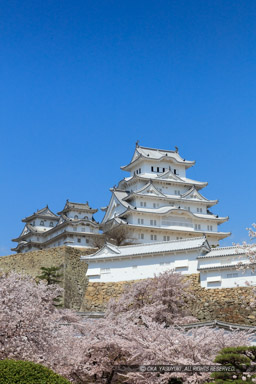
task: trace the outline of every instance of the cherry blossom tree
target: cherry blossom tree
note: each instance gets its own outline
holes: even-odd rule
[[[188,302],[194,299],[194,297],[190,289],[190,285],[181,274],[171,271],[167,271],[151,279],[147,279],[136,282],[126,287],[123,294],[119,298],[117,301],[113,299],[110,300],[107,308],[106,315],[108,318],[114,317],[122,313],[129,313],[131,317],[137,318],[143,315],[146,316],[155,321],[168,324],[181,323],[185,324],[191,322],[196,321],[196,318],[192,317],[188,310]]]
[[[254,273],[256,270],[256,245],[254,241],[256,237],[256,224],[254,223],[251,228],[247,228],[249,237],[250,239],[250,244],[245,241],[241,244],[234,244],[236,247],[237,254],[239,255],[240,259],[243,259],[242,261],[238,262],[237,266],[237,270],[245,272],[245,271],[249,269],[253,271]],[[248,309],[254,309],[256,306],[256,288],[252,286],[251,282],[247,281],[246,280],[246,285],[251,288],[251,298],[250,303]],[[247,260],[244,260],[245,255]]]
[[[54,304],[54,300],[61,294],[62,289],[54,285],[48,285],[43,282],[36,283],[32,277],[24,276],[14,273],[0,276],[0,360],[7,358],[12,359],[30,360],[36,363],[42,363],[53,369],[66,370],[64,361],[69,353],[69,346],[72,345],[74,331],[71,326],[65,326],[60,324],[67,324],[71,321],[73,323],[78,322],[76,316],[70,311],[66,309],[57,309]],[[73,360],[69,359],[71,365]]]
[[[136,321],[132,321],[128,313],[117,316],[110,321],[108,318],[92,322],[87,322],[82,331],[81,342],[85,348],[80,360],[68,377],[80,383],[109,383],[116,384],[122,382],[132,384],[167,384],[171,378],[180,377],[188,384],[202,384],[210,377],[205,373],[197,374],[173,373],[167,372],[163,374],[155,373],[147,373],[140,371],[131,372],[119,371],[115,369],[119,365],[164,365],[190,365],[213,364],[213,360],[216,355],[223,347],[245,345],[249,345],[248,334],[244,332],[233,332],[228,334],[223,330],[216,330],[205,327],[193,329],[187,332],[177,326],[166,327],[166,325],[151,321],[146,316],[139,325]]]
[[[250,268],[254,270],[255,270],[256,266],[256,245],[254,241],[256,237],[256,224],[254,223],[253,223],[251,228],[247,228],[249,237],[250,239],[250,243],[245,242],[245,241],[241,244],[236,244],[238,253],[240,252],[244,252],[247,256],[249,263],[246,265],[241,266],[245,268]]]
[[[186,316],[183,306],[187,306],[185,297],[179,298],[178,295],[189,295],[188,288],[181,278],[170,272],[131,288],[130,301],[125,302],[125,297],[129,298],[128,290],[120,300],[120,303],[110,303],[105,319],[81,321],[72,311],[54,307],[54,300],[62,290],[54,285],[48,285],[43,282],[37,284],[31,277],[23,276],[14,273],[0,276],[0,359],[11,359],[28,360],[45,365],[74,383],[81,384],[95,383],[106,384],[128,383],[133,384],[167,384],[172,377],[180,377],[188,384],[202,384],[208,378],[207,374],[155,373],[148,373],[137,371],[126,372],[118,371],[117,366],[121,365],[176,364],[211,364],[218,351],[227,346],[249,345],[250,341],[246,332],[234,332],[228,335],[223,331],[206,328],[194,329],[187,332],[177,324],[183,323]]]
[[[197,374],[171,373],[119,372],[114,369],[118,365],[138,365],[142,366],[152,364],[168,365],[173,364],[191,365],[196,364],[212,364],[214,358],[220,349],[229,346],[249,345],[250,341],[247,332],[235,332],[228,334],[223,330],[217,330],[206,328],[193,329],[187,332],[178,324],[183,324],[197,320],[188,316],[187,303],[192,297],[189,291],[189,285],[181,275],[170,271],[151,279],[140,281],[128,286],[124,292],[117,301],[112,300],[108,306],[105,318],[96,322],[88,321],[84,327],[80,326],[82,344],[87,346],[82,358],[69,376],[81,383],[92,382],[106,383],[153,384],[167,384],[171,378],[182,378],[185,383],[197,384],[204,383],[210,376],[205,373]]]

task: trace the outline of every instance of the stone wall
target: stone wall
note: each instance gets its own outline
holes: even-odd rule
[[[199,278],[199,273],[185,277],[191,282],[191,290],[194,294],[195,298],[190,304],[190,308],[193,315],[200,321],[219,320],[227,322],[252,325],[256,325],[256,310],[248,308],[253,296],[252,288],[244,287],[217,289],[209,289],[201,288]],[[87,287],[83,303],[81,309],[83,311],[104,311],[105,308],[108,301],[111,297],[116,298],[120,295],[127,284],[131,284],[134,282],[100,283],[94,283],[90,282]]]
[[[132,284],[133,281],[128,282],[108,283],[89,283],[86,277],[87,265],[84,261],[80,261],[80,256],[96,252],[93,249],[81,250],[69,247],[57,247],[39,251],[35,251],[22,254],[16,254],[8,256],[0,257],[0,273],[12,271],[27,274],[33,277],[38,276],[41,272],[40,267],[50,267],[54,266],[59,267],[62,276],[60,285],[64,288],[63,300],[65,307],[85,312],[88,311],[104,311],[107,303],[110,298],[118,298],[127,284]],[[214,320],[216,319],[228,322],[253,325],[256,325],[256,310],[249,309],[250,300],[252,300],[252,289],[248,287],[217,289],[209,289],[201,288],[199,280],[199,273],[185,277],[191,282],[191,289],[195,296],[195,300],[190,303],[190,308],[193,314],[200,321]]]
[[[0,272],[3,273],[13,271],[24,274],[27,274],[35,278],[37,276],[41,274],[40,267],[60,267],[60,273],[62,274],[60,286],[64,287],[63,298],[63,302],[65,307],[79,310],[84,296],[87,284],[86,273],[87,269],[87,265],[84,261],[80,261],[80,256],[93,253],[96,251],[91,249],[85,250],[62,246],[64,247],[49,248],[45,250],[23,253],[0,257]]]

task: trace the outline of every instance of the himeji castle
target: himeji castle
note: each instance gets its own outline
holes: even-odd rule
[[[210,208],[217,204],[218,200],[210,200],[202,195],[201,191],[208,183],[187,178],[186,171],[196,163],[180,156],[177,146],[175,150],[163,150],[144,147],[137,144],[132,158],[129,164],[120,168],[131,174],[119,182],[118,186],[111,189],[112,195],[109,205],[103,209],[105,213],[101,226],[104,233],[118,227],[126,229],[128,242],[137,243],[146,243],[176,240],[205,236],[212,247],[218,245],[220,240],[226,238],[231,233],[219,231],[219,225],[227,221],[228,217],[222,217],[211,212]]]
[[[102,235],[99,234],[99,224],[94,220],[93,215],[99,210],[90,208],[88,203],[84,204],[80,203],[74,203],[67,200],[63,210],[57,213],[57,215],[50,210],[48,206],[35,212],[21,221],[25,223],[25,225],[19,237],[11,240],[19,244],[11,250],[20,253],[65,245],[82,248],[94,247],[94,243],[95,239]]]
[[[55,214],[47,206],[22,220],[25,224],[21,234],[13,240],[19,244],[11,250],[20,253],[65,245],[82,248],[98,248],[98,244],[106,244],[96,252],[92,249],[93,254],[87,254],[80,257],[88,263],[87,278],[92,282],[115,282],[149,278],[157,274],[171,269],[182,274],[199,274],[201,286],[205,288],[223,288],[247,285],[247,281],[256,286],[256,271],[251,269],[246,252],[234,246],[226,247],[219,247],[219,242],[231,234],[219,230],[219,225],[227,221],[228,217],[222,217],[211,212],[212,207],[219,203],[217,199],[209,200],[200,192],[208,183],[187,178],[186,171],[196,163],[180,156],[177,146],[175,150],[163,150],[140,146],[137,141],[133,156],[129,164],[120,168],[130,174],[111,189],[112,195],[108,206],[102,209],[105,213],[100,225],[92,216],[98,211],[85,204],[67,201],[62,211]],[[119,231],[125,233],[120,246],[112,233]],[[245,266],[245,270],[239,269],[237,264]]]

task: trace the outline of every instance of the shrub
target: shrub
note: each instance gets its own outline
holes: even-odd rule
[[[3,384],[40,384],[69,384],[70,381],[55,373],[51,370],[41,365],[26,361],[10,360],[0,360],[0,383]]]
[[[236,368],[236,372],[216,372],[211,375],[216,380],[208,384],[227,384],[231,382],[235,384],[246,383],[256,383],[256,375],[252,372],[250,373],[252,362],[255,363],[256,357],[256,347],[254,346],[249,347],[245,346],[239,347],[233,347],[223,348],[214,360],[215,362],[225,366],[233,366]]]

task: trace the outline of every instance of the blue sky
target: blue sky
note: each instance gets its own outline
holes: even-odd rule
[[[79,202],[88,201],[94,208],[107,205],[110,195],[109,189],[125,175],[119,167],[129,162],[137,139],[144,146],[171,149],[177,144],[183,157],[197,162],[194,168],[188,171],[188,177],[210,182],[203,192],[206,197],[220,201],[213,211],[222,216],[230,215],[230,221],[221,226],[222,231],[232,231],[232,237],[221,243],[226,245],[247,239],[246,227],[256,220],[255,203],[256,75],[256,5],[254,1],[183,0],[75,1],[68,0],[36,2],[12,0],[1,2],[0,25],[0,109],[1,145],[0,157],[1,207],[0,255],[10,254],[11,240],[22,231],[21,219],[47,204],[54,211],[61,210],[67,198]],[[95,218],[101,220],[100,211]]]

